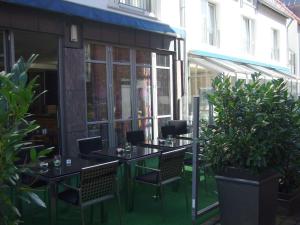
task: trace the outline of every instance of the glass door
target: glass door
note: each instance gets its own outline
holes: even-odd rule
[[[171,120],[173,114],[172,109],[173,109],[172,100],[173,99],[172,92],[172,75],[171,77],[172,72],[171,68],[172,68],[171,64],[172,60],[170,55],[166,55],[158,54],[156,56],[156,85],[157,111],[157,135],[161,137],[161,127],[165,125],[169,120]]]
[[[150,140],[153,136],[153,121],[152,98],[152,87],[151,64],[151,52],[146,50],[136,50],[136,83],[137,109],[137,113],[138,123],[137,125],[138,129],[144,130],[146,139]]]
[[[132,114],[131,110],[132,106],[131,82],[132,78],[131,74],[130,53],[130,49],[128,48],[112,47],[112,61],[113,67],[112,65],[113,81],[113,108],[115,140],[115,145],[123,145],[126,141],[126,133],[132,129]]]
[[[86,65],[85,72],[86,70],[86,86],[87,108],[87,113],[88,135],[91,136],[101,136],[102,138],[104,147],[109,147],[108,120],[108,102],[107,97],[108,95],[107,82],[108,84],[107,73],[106,46],[97,44],[90,43],[86,45],[85,51]]]

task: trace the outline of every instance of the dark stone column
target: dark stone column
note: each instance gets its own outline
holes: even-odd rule
[[[65,145],[63,151],[63,155],[73,156],[77,156],[78,152],[77,144],[76,139],[87,137],[86,114],[86,105],[85,88],[84,65],[84,50],[81,48],[68,48],[64,47],[63,50],[63,75],[64,77],[62,87],[63,100],[62,105],[64,112],[64,117],[61,123],[64,123],[64,127],[63,136]]]

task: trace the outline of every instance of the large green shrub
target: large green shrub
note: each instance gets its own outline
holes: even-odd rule
[[[15,207],[13,199],[20,199],[24,200],[28,203],[33,202],[45,207],[45,204],[41,201],[37,195],[29,191],[26,187],[19,185],[20,173],[27,169],[26,166],[15,166],[21,148],[30,144],[30,143],[24,141],[24,138],[33,131],[39,128],[35,121],[28,121],[28,111],[31,104],[38,96],[35,92],[35,79],[29,82],[27,76],[27,71],[37,56],[33,55],[26,63],[22,57],[15,65],[10,73],[1,72],[0,75],[0,224],[8,225],[13,224],[18,224],[20,221],[20,211]],[[30,153],[32,160],[35,160],[39,155],[32,149]],[[45,154],[50,150],[46,150],[39,153],[41,155]],[[12,197],[9,193],[13,191],[17,194]]]
[[[300,131],[300,106],[299,101],[292,98],[288,93],[285,83],[283,79],[272,80],[265,82],[260,79],[260,74],[252,74],[252,80],[247,84],[244,80],[237,80],[233,85],[229,77],[222,75],[217,76],[213,81],[213,86],[214,92],[208,96],[209,101],[213,104],[216,116],[215,117],[216,129],[210,130],[204,130],[207,140],[205,151],[208,160],[216,171],[222,171],[228,167],[232,167],[249,170],[254,174],[259,174],[269,169],[279,169],[282,171],[284,167],[290,168],[297,160],[297,155],[299,151]]]

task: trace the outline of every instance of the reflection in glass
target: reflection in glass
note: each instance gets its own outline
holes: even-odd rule
[[[0,30],[0,72],[4,70],[4,53],[3,38],[3,34]]]
[[[139,64],[150,65],[151,63],[151,53],[150,51],[142,50],[136,50],[136,63]]]
[[[113,50],[113,61],[116,62],[129,62],[130,60],[130,52],[128,48],[124,48],[114,47]]]
[[[117,146],[121,146],[125,144],[126,142],[126,132],[130,131],[132,129],[131,125],[131,121],[120,121],[115,123],[115,134],[116,142]]]
[[[88,121],[100,121],[107,120],[107,101],[106,70],[106,65],[104,64],[95,64],[87,63],[86,66],[86,82],[87,104],[87,115]]]
[[[98,44],[90,43],[86,45],[85,52],[85,56],[87,60],[91,60],[106,61],[106,50],[105,46],[100,45]]]
[[[152,119],[141,119],[139,120],[138,121],[138,128],[144,131],[146,141],[147,140],[151,140],[152,138]]]
[[[171,105],[170,86],[170,70],[168,69],[157,69],[157,98],[158,104],[157,102],[158,111],[158,115],[170,115],[171,113]]]
[[[125,65],[114,65],[113,70],[113,84],[114,90],[113,88],[114,94],[114,111],[115,119],[126,119],[131,118],[131,96],[130,98],[131,87],[130,66]]]
[[[151,99],[151,75],[150,68],[138,67],[137,68],[137,75],[136,73],[137,79],[137,88],[138,112],[138,116],[139,118],[144,117],[150,117],[152,116]]]
[[[107,148],[109,146],[108,129],[108,124],[106,123],[100,123],[98,124],[94,124],[88,125],[88,136],[90,137],[101,136],[102,140],[103,148]]]
[[[161,127],[167,125],[169,120],[171,120],[171,117],[166,117],[162,118],[158,118],[158,137],[162,137],[161,132]]]
[[[169,55],[157,55],[157,61],[156,59],[157,66],[168,67],[170,66],[170,59]]]

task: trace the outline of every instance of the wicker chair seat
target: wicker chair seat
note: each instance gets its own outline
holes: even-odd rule
[[[74,205],[78,206],[79,204],[79,192],[73,189],[66,189],[66,190],[58,194],[58,198],[64,201],[73,205]]]
[[[140,175],[135,177],[135,180],[139,182],[147,183],[152,184],[158,184],[158,174],[159,176],[158,172],[154,171],[155,172],[151,172]]]

